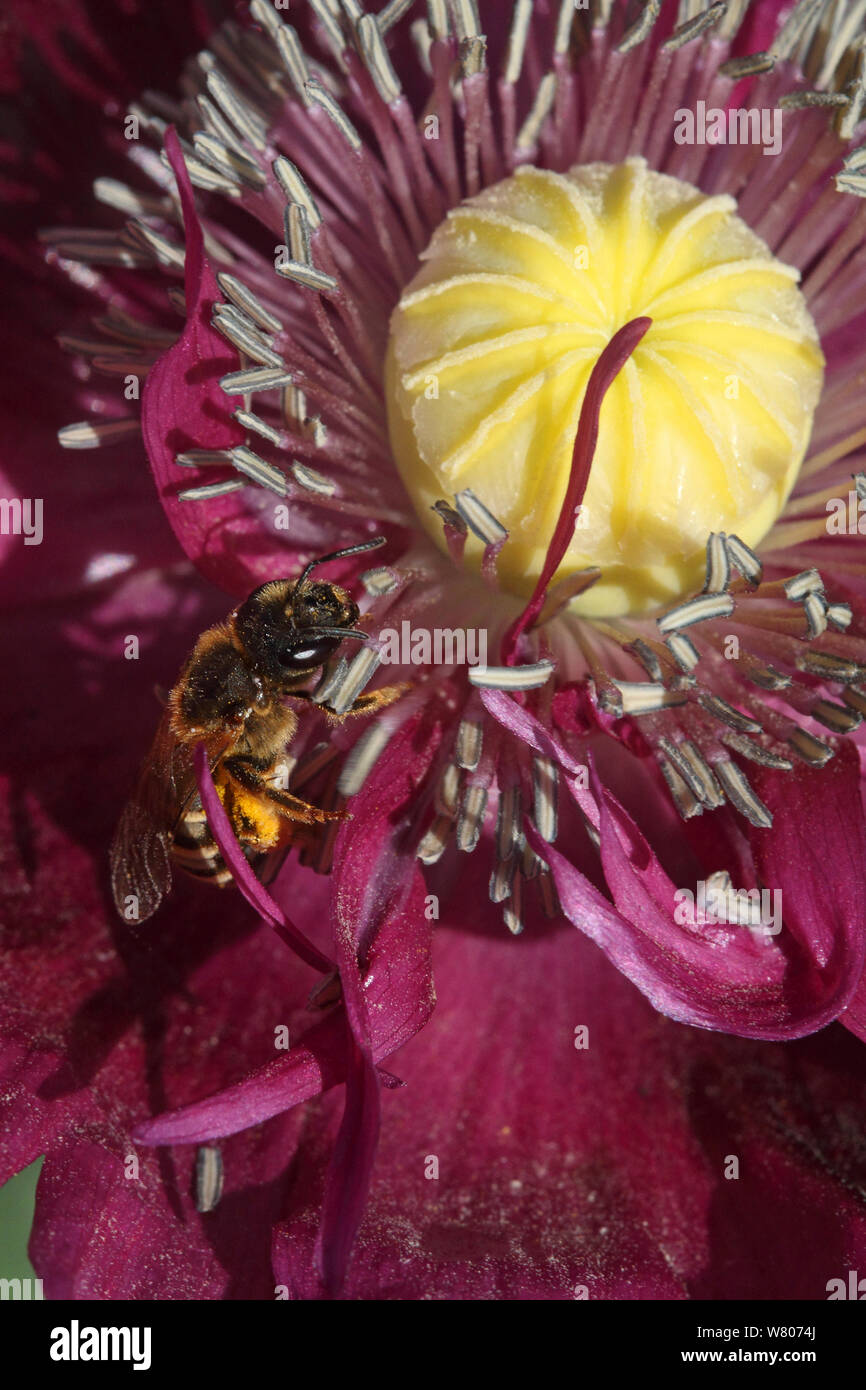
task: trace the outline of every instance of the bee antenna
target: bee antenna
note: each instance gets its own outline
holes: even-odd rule
[[[309,562],[296,582],[293,593],[292,610],[293,618],[296,613],[296,605],[306,580],[313,569],[322,564],[341,558],[380,547],[386,543],[386,537],[379,536],[368,541],[318,557]]]
[[[349,637],[364,641],[368,640],[370,634],[362,632],[355,629],[345,628],[315,627],[309,626],[302,629],[305,636],[311,634],[316,636],[320,635],[337,636],[347,638]]]
[[[386,537],[380,536],[362,543],[318,557],[309,562],[296,583],[295,592],[299,591],[314,568],[322,564],[341,558],[347,557],[351,555],[380,547],[386,543]]]

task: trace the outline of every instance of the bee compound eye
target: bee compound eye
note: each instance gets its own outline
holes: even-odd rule
[[[332,636],[323,636],[286,644],[279,654],[280,665],[289,670],[294,669],[298,670],[320,665],[325,661],[337,645],[337,641]]]

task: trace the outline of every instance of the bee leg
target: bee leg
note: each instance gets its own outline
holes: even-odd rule
[[[320,706],[328,717],[337,721],[341,721],[350,716],[366,715],[380,711],[394,702],[411,689],[411,683],[401,683],[395,685],[382,687],[366,694],[362,694],[343,714],[337,714],[326,707]]]
[[[324,810],[286,791],[273,787],[265,778],[271,767],[260,768],[251,760],[246,759],[242,754],[224,759],[223,768],[245,789],[260,795],[286,814],[288,818],[304,824],[314,824],[346,819],[346,813],[341,811],[333,812]]]

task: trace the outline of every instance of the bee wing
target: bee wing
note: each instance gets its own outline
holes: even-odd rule
[[[126,920],[139,922],[147,919],[154,913],[171,885],[170,834],[153,820],[143,803],[133,798],[125,807],[116,830],[110,854],[112,892],[118,913]]]
[[[194,745],[179,742],[172,730],[170,709],[165,709],[150,752],[142,767],[134,793],[121,815],[112,844],[110,855],[112,890],[116,908],[124,920],[142,922],[153,914],[171,886],[172,875],[170,854],[172,833],[177,822],[196,791],[194,764]],[[220,760],[230,739],[207,739],[212,770]]]

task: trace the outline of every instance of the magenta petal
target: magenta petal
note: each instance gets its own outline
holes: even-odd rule
[[[848,742],[841,742],[832,761],[821,770],[798,767],[792,774],[762,774],[754,778],[757,790],[775,816],[771,830],[751,833],[752,850],[760,879],[782,888],[785,928],[803,948],[804,970],[795,987],[804,992],[828,990],[832,981],[837,981],[835,1012],[843,1023],[862,1036],[866,1033],[866,987],[862,976],[866,954],[866,824],[861,797],[861,773],[858,749]]]
[[[344,1080],[346,1069],[345,1031],[342,1012],[335,1012],[314,1027],[284,1056],[269,1062],[246,1078],[201,1101],[143,1122],[134,1131],[135,1141],[149,1145],[192,1143],[231,1135],[270,1119]]]
[[[316,1264],[326,1289],[332,1295],[339,1292],[344,1282],[349,1258],[367,1200],[380,1130],[380,1100],[379,1083],[368,1040],[356,1037],[351,1027],[347,1026],[348,1062],[345,1108],[329,1168],[315,1250]]]
[[[210,324],[213,303],[222,297],[204,250],[203,236],[178,138],[172,126],[166,136],[165,147],[178,184],[186,234],[185,286],[187,323],[178,342],[161,357],[149,374],[142,399],[142,432],[158,492],[167,517],[183,549],[205,577],[236,596],[245,596],[253,587],[286,571],[288,552],[265,530],[260,513],[249,512],[242,491],[203,502],[178,500],[178,491],[217,480],[214,470],[194,470],[176,467],[174,455],[188,448],[226,449],[244,441],[242,428],[232,419],[228,399],[219,386],[219,378],[240,366],[238,356]]]
[[[366,859],[365,831],[361,828],[344,840],[335,865],[335,889],[332,908],[344,1007],[347,1057],[345,1109],[328,1171],[315,1253],[316,1265],[329,1294],[338,1293],[344,1281],[348,1261],[367,1198],[380,1129],[380,1092],[372,1046],[369,1015],[358,961],[363,923],[352,913],[347,913],[341,889],[353,851]]]

